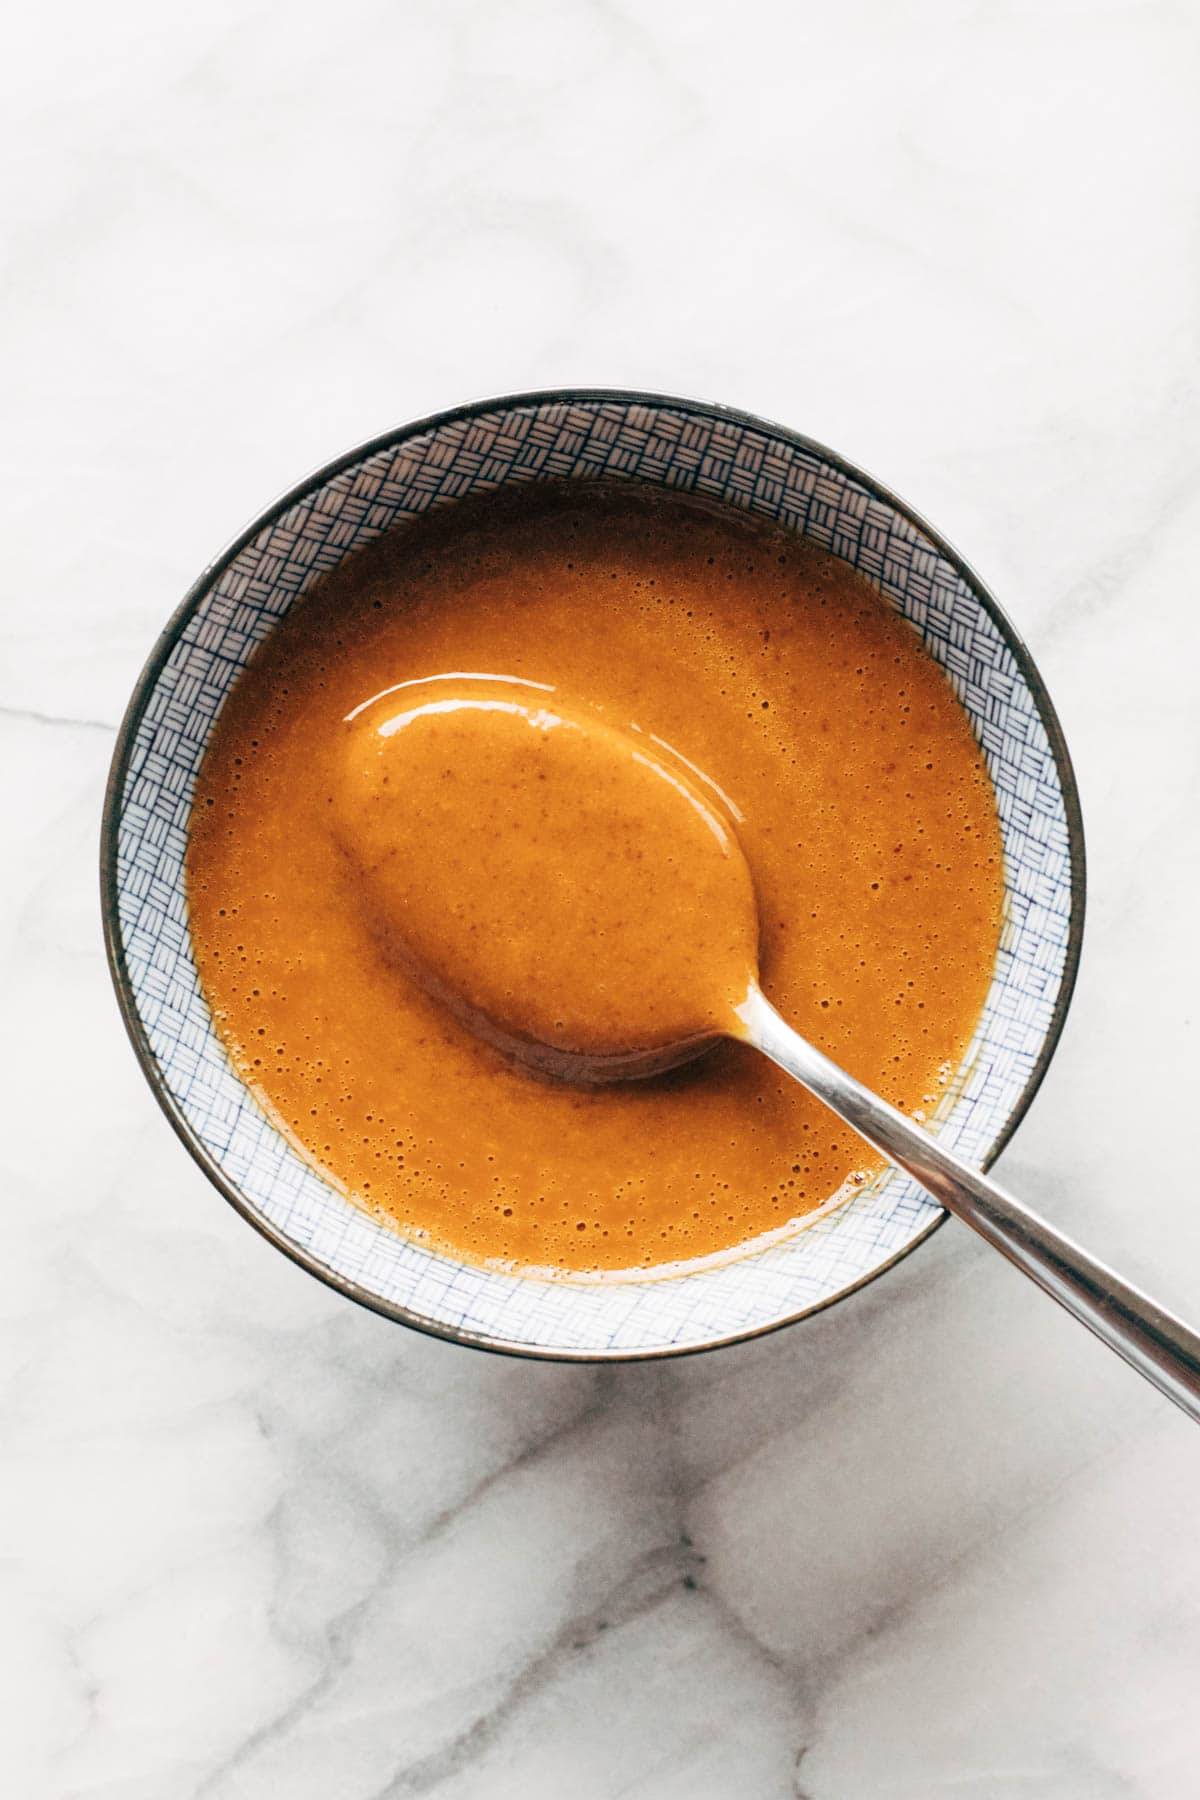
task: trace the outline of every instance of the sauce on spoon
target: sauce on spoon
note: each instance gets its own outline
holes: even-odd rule
[[[550,687],[477,675],[401,683],[350,714],[336,798],[336,832],[359,876],[363,904],[375,936],[436,998],[452,1006],[480,1034],[550,1073],[585,1081],[659,1072],[737,1026],[734,1010],[756,978],[757,924],[753,879],[717,793],[635,730],[622,731],[597,711],[564,700]]]

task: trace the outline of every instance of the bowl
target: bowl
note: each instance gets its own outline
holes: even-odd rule
[[[899,1171],[774,1245],[686,1275],[585,1284],[510,1275],[451,1261],[384,1228],[332,1189],[276,1130],[229,1065],[199,985],[190,939],[182,867],[195,777],[222,703],[254,649],[317,577],[366,541],[432,507],[516,481],[613,477],[700,493],[806,536],[860,570],[917,629],[970,715],[995,787],[1003,836],[1007,901],[993,980],[975,1039],[936,1127],[959,1153],[985,1166],[999,1153],[1029,1105],[1060,1036],[1079,958],[1084,902],[1084,851],[1077,789],[1059,724],[1033,660],[986,587],[943,538],[879,483],[831,451],[782,427],[719,406],[613,389],[521,394],[472,404],[402,427],[329,463],[269,508],[202,574],[168,623],[139,679],[119,734],[107,791],[102,839],[102,900],[109,961],[124,1018],[144,1073],[178,1135],[221,1193],[275,1246],[345,1295],[407,1325],[473,1346],[556,1359],[660,1357],[732,1343],[805,1318],[875,1278],[929,1236],[945,1214]]]

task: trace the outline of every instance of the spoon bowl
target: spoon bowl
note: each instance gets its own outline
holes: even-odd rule
[[[654,1075],[692,1059],[735,1026],[734,1011],[756,977],[758,925],[753,879],[718,788],[662,745],[545,685],[489,674],[440,674],[392,687],[349,713],[331,815],[349,871],[348,903],[359,907],[383,952],[483,1038],[540,1072],[589,1085]]]

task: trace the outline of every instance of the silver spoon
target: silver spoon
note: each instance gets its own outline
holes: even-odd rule
[[[426,868],[427,830],[453,826],[452,853],[432,858],[432,866],[453,888],[459,933],[455,954],[468,962],[443,973],[397,928],[385,940],[418,980],[481,1036],[543,1075],[592,1083],[647,1077],[703,1055],[719,1035],[739,1037],[769,1057],[982,1236],[1194,1419],[1200,1423],[1200,1337],[869,1090],[788,1026],[766,999],[754,977],[753,880],[721,795],[660,739],[633,738],[592,715],[563,708],[551,689],[504,676],[444,676],[430,698],[428,680],[388,690],[351,714],[348,770],[355,820],[365,771],[379,858],[372,868],[384,917],[412,920],[412,870]],[[535,1040],[505,1017],[522,969],[496,980],[498,950],[527,917],[528,871],[519,883],[492,862],[498,819],[540,845],[547,865],[573,876],[575,892],[560,893],[554,956],[544,959],[560,981],[578,982],[580,1000],[635,980],[634,969],[596,957],[596,945],[619,931],[625,897],[613,918],[607,862],[580,848],[575,787],[612,757],[655,785],[660,777],[706,826],[683,842],[684,867],[698,840],[730,873],[729,895],[748,939],[736,983],[749,980],[745,998],[735,1006],[723,993],[713,1012],[722,1024],[678,1041],[593,1056]],[[661,908],[661,922],[689,940],[704,940],[705,919],[677,903],[678,869],[662,842],[663,813],[644,814],[635,849],[642,905]],[[492,822],[490,831],[464,832],[444,801],[444,774],[451,768],[460,791],[462,746],[486,732],[488,757],[471,767],[479,815]],[[626,789],[601,789],[622,845],[633,825],[625,813]],[[600,763],[564,762],[555,788],[544,785],[556,757],[591,745]],[[423,741],[427,754],[393,764],[391,759]],[[596,790],[591,792],[594,814],[588,845],[597,839]],[[490,786],[501,749],[510,758]],[[536,755],[539,781],[531,780],[529,756]],[[387,787],[384,766],[401,778]],[[474,915],[463,898],[477,897]]]
[[[1200,1336],[997,1185],[947,1149],[903,1113],[873,1093],[791,1028],[755,985],[737,1010],[747,1041],[811,1091],[884,1156],[915,1178],[939,1203],[969,1225],[1194,1420],[1200,1423]]]

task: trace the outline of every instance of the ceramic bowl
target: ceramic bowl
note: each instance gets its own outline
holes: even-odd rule
[[[1003,832],[1007,898],[1002,940],[980,1029],[938,1128],[959,1153],[986,1166],[1010,1136],[1042,1078],[1064,1022],[1080,947],[1084,885],[1082,831],[1074,779],[1058,722],[1032,659],[987,589],[946,542],[899,500],[836,454],[777,425],[711,405],[640,393],[580,390],[522,395],[466,406],[405,427],[337,459],[274,504],[201,576],[169,622],[137,684],[115,748],[103,830],[103,902],[111,967],[126,1022],[145,1075],[179,1136],[222,1194],[277,1247],[344,1294],[409,1325],[471,1345],[548,1357],[604,1359],[666,1355],[733,1342],[803,1318],[863,1285],[925,1239],[944,1215],[907,1177],[895,1174],[772,1247],[678,1278],[586,1284],[515,1277],[456,1263],[387,1231],[343,1198],[277,1132],[229,1065],[199,986],[189,938],[182,866],[195,776],[221,705],[256,646],[321,573],[371,538],[432,507],[512,482],[611,476],[696,492],[780,523],[861,570],[917,628],[971,717],[995,786]]]

